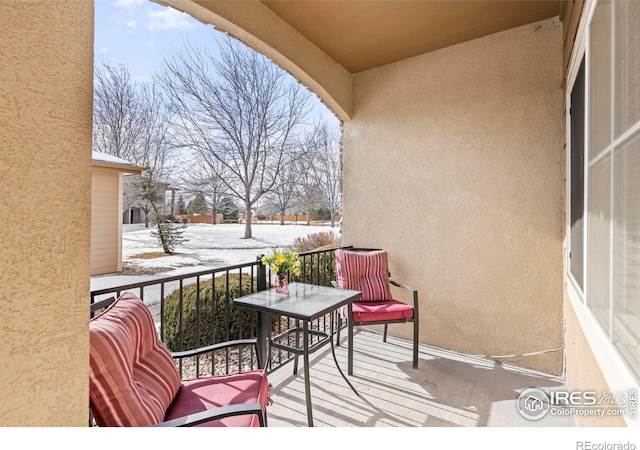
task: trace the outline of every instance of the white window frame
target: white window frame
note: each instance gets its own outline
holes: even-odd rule
[[[632,387],[638,387],[638,382],[591,311],[588,307],[588,297],[578,285],[571,273],[569,260],[570,232],[570,213],[565,215],[565,269],[567,296],[595,359],[598,364],[606,382],[612,392],[623,392]],[[584,197],[585,211],[583,249],[583,287],[588,286],[587,262],[588,258],[588,222],[587,218],[588,208],[589,146],[589,57],[589,27],[599,0],[585,0],[583,9],[574,45],[571,54],[567,74],[565,98],[567,107],[565,114],[566,132],[566,196],[565,211],[570,211],[571,165],[571,143],[570,108],[571,94],[583,57],[585,58],[585,103],[584,170]],[[623,415],[625,422],[630,426],[640,426],[640,416],[633,419],[627,415]],[[614,141],[610,146],[621,141],[640,128],[638,124]],[[602,151],[597,160],[602,157]]]

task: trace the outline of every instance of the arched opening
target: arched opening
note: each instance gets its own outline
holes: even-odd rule
[[[172,186],[173,196],[183,195],[184,214],[223,216],[222,220],[237,221],[245,227],[244,238],[252,237],[252,223],[325,224],[336,228],[342,216],[341,169],[341,121],[322,99],[281,67],[292,64],[272,51],[281,64],[263,55],[237,39],[202,22],[221,23],[221,19],[194,4],[190,13],[146,1],[97,2],[95,14],[94,150],[111,153],[149,170],[136,181],[133,177],[125,182],[123,223],[138,223],[157,216],[163,221],[182,222],[162,201],[162,186]],[[258,117],[252,111],[266,111],[262,123],[247,125]],[[234,217],[223,217],[230,205],[236,212]],[[259,149],[254,143],[259,141],[268,143]],[[181,1],[180,8],[192,4]],[[156,201],[152,190],[158,190]]]

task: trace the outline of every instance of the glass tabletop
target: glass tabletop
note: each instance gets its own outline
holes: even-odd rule
[[[348,304],[360,298],[362,294],[358,291],[309,284],[305,283],[294,282],[289,284],[289,288],[286,294],[278,293],[273,289],[261,291],[238,298],[234,300],[235,304],[259,311],[282,315],[309,321],[313,320],[344,305]]]

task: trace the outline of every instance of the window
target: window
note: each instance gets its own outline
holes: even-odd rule
[[[587,48],[587,113],[588,117],[587,144],[587,198],[586,303],[615,347],[634,373],[640,378],[640,2],[617,2],[600,0],[597,4],[589,28],[589,44]],[[572,147],[572,191],[571,200],[574,201],[573,188],[574,171],[579,179],[579,170],[574,168]],[[572,202],[571,213],[571,251],[573,255],[573,208]],[[578,282],[572,259],[570,271]]]
[[[584,238],[584,143],[585,93],[585,63],[583,59],[571,93],[571,143],[570,166],[571,172],[570,199],[571,203],[570,214],[570,272],[581,290],[584,290],[584,260],[583,256]]]

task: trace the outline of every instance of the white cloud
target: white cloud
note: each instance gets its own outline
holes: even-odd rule
[[[125,26],[129,28],[133,28],[135,29],[137,24],[136,20],[132,19],[129,20],[125,22]]]
[[[193,20],[189,15],[168,7],[161,10],[149,12],[149,16],[151,21],[147,27],[150,30],[158,30],[169,29],[184,30],[192,28],[194,25]]]

